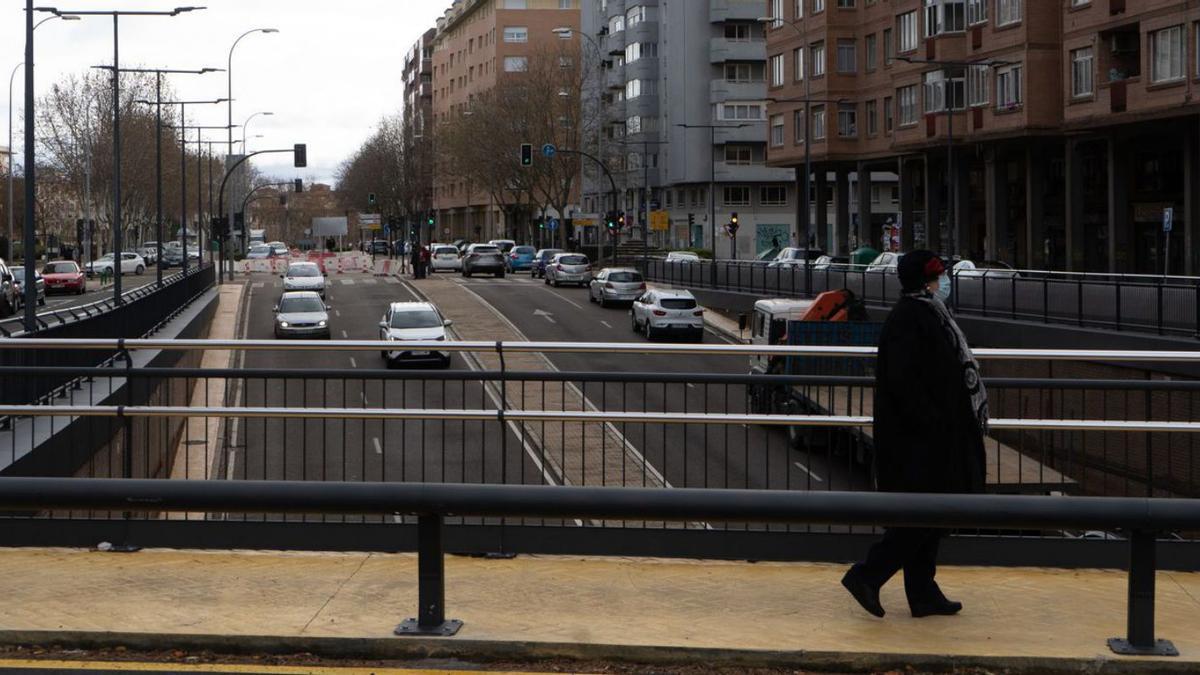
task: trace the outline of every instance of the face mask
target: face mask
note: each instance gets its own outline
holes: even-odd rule
[[[939,300],[944,303],[948,300],[951,294],[951,283],[948,275],[944,274],[939,277],[937,289],[934,292],[934,296]]]

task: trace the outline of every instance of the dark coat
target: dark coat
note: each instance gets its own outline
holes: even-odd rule
[[[985,461],[982,431],[973,413],[960,358],[940,324],[935,310],[919,299],[901,298],[894,307],[885,323],[880,336],[874,405],[874,432],[876,471],[880,490],[894,492],[965,493],[982,492],[985,480]]]

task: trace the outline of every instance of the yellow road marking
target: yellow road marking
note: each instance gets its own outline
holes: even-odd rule
[[[480,675],[484,673],[491,675],[538,675],[533,673],[523,673],[511,671],[463,671],[459,670],[315,666],[287,666],[255,664],[188,663],[160,662],[16,659],[0,659],[0,669],[51,670],[162,672],[229,673],[268,673],[272,675]]]

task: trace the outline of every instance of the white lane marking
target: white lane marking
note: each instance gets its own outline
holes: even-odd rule
[[[696,388],[694,384],[690,383],[686,383],[686,385],[687,387],[692,389]]]
[[[339,310],[334,310],[334,312],[335,316],[340,317],[341,315]]]
[[[401,287],[407,292],[418,302],[423,302],[426,300],[419,295],[405,282]]]
[[[549,288],[547,288],[543,284],[542,289],[549,293],[555,297],[569,304],[578,309],[583,310],[584,308],[580,305],[574,302],[568,298],[555,292]]]
[[[382,454],[382,449],[380,439],[377,437],[373,437],[372,439],[374,447],[376,454]]]
[[[611,330],[612,327],[613,326],[606,321],[601,320],[600,323]]]
[[[353,285],[355,284],[355,280],[350,278],[342,278],[341,281],[343,285]]]
[[[352,368],[356,368],[358,367],[356,359],[354,357],[350,357],[350,361]]]
[[[795,466],[803,471],[807,474],[812,478],[818,482],[824,482],[822,478],[807,467],[803,464],[798,461],[794,462]]]
[[[263,288],[265,286],[265,282],[255,282],[253,283],[252,284],[252,288],[257,289]]]
[[[348,334],[346,330],[341,330],[341,334],[343,339],[348,339]]]
[[[397,278],[393,277],[385,277],[385,282],[389,284],[397,284],[401,283]]]
[[[370,278],[366,278],[368,279],[363,279],[362,278],[361,283],[365,285],[375,285],[378,283],[376,279]]]
[[[556,320],[553,318],[553,314],[540,309],[537,309],[532,313],[536,316],[540,316],[544,318],[552,324],[557,324]]]

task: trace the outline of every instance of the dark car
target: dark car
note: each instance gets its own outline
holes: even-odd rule
[[[370,242],[370,245],[368,251],[374,254],[383,255],[388,255],[390,247],[388,240],[377,239]]]
[[[538,250],[534,255],[530,268],[532,278],[544,278],[546,265],[556,254],[563,252],[563,249],[549,248]]]

